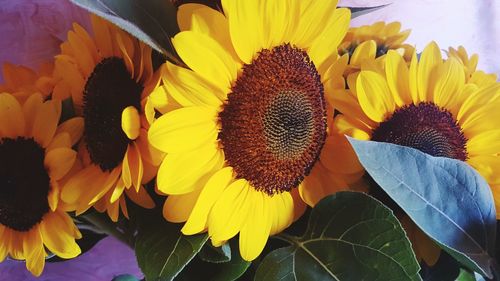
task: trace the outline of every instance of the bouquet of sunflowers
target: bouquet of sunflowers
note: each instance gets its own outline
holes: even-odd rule
[[[148,0],[70,0],[92,13],[88,29],[75,23],[60,47],[60,53],[37,71],[12,64],[3,64],[4,83],[0,87],[0,259],[23,260],[28,271],[40,277],[46,263],[58,258],[71,259],[83,253],[80,246],[88,229],[114,236],[134,249],[138,264],[146,280],[488,280],[500,277],[497,255],[496,205],[500,184],[500,85],[496,76],[476,69],[478,55],[469,56],[463,47],[443,49],[431,41],[420,54],[406,40],[410,31],[401,31],[401,24],[377,22],[370,26],[350,28],[350,19],[371,9],[338,8],[335,0],[257,0],[187,1]]]

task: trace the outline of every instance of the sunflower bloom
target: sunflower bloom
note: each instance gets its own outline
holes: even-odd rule
[[[61,45],[61,54],[56,57],[55,68],[55,76],[57,80],[53,95],[55,99],[71,98],[76,115],[83,119],[84,123],[83,139],[79,146],[79,157],[82,162],[82,169],[65,184],[62,191],[62,200],[75,207],[78,215],[93,206],[101,212],[106,211],[112,220],[118,220],[120,208],[127,217],[125,194],[134,202],[146,208],[152,208],[154,204],[142,185],[154,177],[160,161],[161,153],[157,153],[147,142],[147,130],[154,111],[148,109],[148,97],[159,83],[161,74],[152,72],[151,49],[110,23],[93,16],[92,21],[94,38],[90,36],[83,28],[76,24],[68,34],[68,41]]]
[[[465,73],[466,81],[472,83],[479,85],[484,85],[496,82],[497,76],[494,74],[488,74],[480,70],[476,70],[478,62],[478,55],[474,54],[469,57],[467,52],[463,46],[460,46],[456,49],[449,47],[448,52],[448,56],[457,58],[463,65],[465,69]]]
[[[349,63],[344,74],[347,79],[351,74],[359,72],[363,63],[367,61],[371,62],[374,60],[379,63],[383,63],[383,56],[390,50],[394,50],[401,54],[408,63],[414,51],[413,46],[404,43],[410,34],[410,30],[401,31],[401,24],[398,22],[384,23],[386,22],[376,22],[375,24],[350,28],[338,49],[340,55],[348,54],[349,58]]]
[[[392,143],[414,148],[434,156],[451,158],[467,162],[479,172],[489,183],[495,196],[497,210],[500,210],[498,191],[500,166],[499,147],[500,132],[495,120],[499,119],[500,97],[500,83],[489,83],[482,85],[466,82],[466,69],[454,55],[443,61],[439,48],[435,43],[431,43],[423,50],[419,61],[414,54],[409,68],[402,56],[393,50],[388,52],[383,68],[375,68],[361,71],[355,83],[348,85],[352,92],[347,93],[355,102],[342,107],[342,114],[335,117],[335,126],[339,133],[348,135],[358,139]],[[421,245],[417,242],[416,252],[429,264],[433,264],[437,259],[439,251],[430,249],[432,245],[429,240],[422,248],[418,249]],[[343,154],[347,162],[356,161],[356,154]],[[414,231],[408,231],[411,239]],[[424,240],[422,234],[418,234],[420,240]]]
[[[61,182],[74,165],[78,153],[71,148],[81,136],[80,126],[70,127],[66,125],[79,123],[79,119],[69,120],[59,126],[58,123],[61,112],[61,104],[57,101],[43,101],[43,96],[39,93],[31,95],[22,105],[12,94],[0,93],[0,263],[8,255],[14,259],[26,260],[26,268],[38,277],[42,272],[47,254],[46,249],[63,258],[73,258],[80,254],[80,249],[75,240],[82,236],[66,212],[66,207],[59,199]]]
[[[158,171],[157,184],[159,191],[169,195],[164,206],[164,217],[173,222],[186,222],[181,232],[188,235],[207,231],[214,245],[219,245],[238,234],[241,254],[244,259],[253,260],[261,253],[269,236],[282,231],[302,212],[305,206],[299,197],[312,206],[325,195],[347,185],[341,175],[334,173],[336,164],[332,159],[323,160],[323,151],[331,149],[334,140],[328,133],[333,111],[325,98],[324,83],[332,76],[328,69],[337,59],[336,46],[340,43],[348,28],[350,13],[347,9],[336,9],[336,1],[325,0],[303,1],[229,1],[222,1],[224,14],[199,4],[181,5],[178,14],[178,21],[182,31],[172,39],[174,47],[189,69],[167,63],[163,82],[170,99],[171,110],[155,121],[149,131],[149,139],[153,146],[167,154]]]

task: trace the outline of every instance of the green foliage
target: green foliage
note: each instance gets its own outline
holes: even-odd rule
[[[255,280],[407,280],[422,280],[418,274],[419,267],[409,242],[399,222],[389,209],[378,201],[369,196],[362,193],[346,192],[339,192],[320,201],[312,211],[306,233],[301,238],[283,234],[276,236],[289,242],[291,246],[275,250],[265,257],[257,270]]]
[[[434,157],[412,148],[391,144],[349,139],[361,163],[374,180],[410,217],[422,230],[439,244],[443,249],[469,269],[480,273],[491,278],[492,274],[491,267],[494,262],[492,258],[495,247],[496,231],[496,218],[494,201],[488,184],[477,172],[464,162],[448,158]]]
[[[173,60],[178,60],[174,57],[175,52],[170,40],[179,30],[176,19],[176,8],[170,1],[164,0],[101,0],[97,1],[93,0],[70,0],[75,4],[113,23],[162,54]]]
[[[137,223],[137,229],[138,233],[136,239],[135,248],[138,264],[145,276],[147,281],[152,280],[173,280],[195,256],[201,249],[208,239],[207,234],[201,234],[190,236],[184,236],[181,232],[182,225],[166,222],[159,212],[150,212],[143,210],[141,211],[136,211],[134,219]]]

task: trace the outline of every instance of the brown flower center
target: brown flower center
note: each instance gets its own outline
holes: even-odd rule
[[[49,211],[48,196],[51,188],[50,183],[50,178],[44,165],[45,151],[33,138],[27,138],[19,137],[15,139],[9,138],[0,139],[0,224],[4,225],[16,231],[27,231],[40,222],[45,214]]]
[[[270,195],[290,190],[298,185],[309,173],[318,158],[326,137],[326,109],[323,86],[316,68],[305,52],[288,44],[284,44],[269,50],[262,50],[251,64],[245,65],[242,73],[233,87],[227,102],[219,116],[221,127],[219,138],[223,146],[227,162],[235,171],[238,177],[248,180],[254,188]]]
[[[373,131],[371,139],[374,141],[387,142],[414,148],[436,157],[446,157],[464,161],[467,159],[466,140],[460,127],[450,112],[431,103],[426,102],[415,105],[412,104],[401,108],[395,111],[387,120],[383,122]]]
[[[96,65],[91,75],[88,79],[84,91],[84,106],[83,113],[85,121],[84,139],[92,162],[97,165],[104,171],[111,171],[121,163],[125,154],[130,141],[122,129],[121,124],[121,116],[124,109],[129,106],[133,106],[140,112],[140,97],[143,89],[142,85],[137,83],[131,76],[126,67],[123,59],[116,57],[104,58],[100,63]]]

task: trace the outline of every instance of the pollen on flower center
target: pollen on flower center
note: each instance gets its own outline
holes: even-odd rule
[[[84,93],[84,106],[83,111],[85,122],[84,139],[92,162],[97,165],[104,171],[111,171],[121,163],[125,154],[130,140],[123,131],[121,125],[121,121],[122,111],[129,106],[133,106],[140,112],[140,96],[143,89],[142,85],[137,83],[131,76],[126,67],[123,59],[116,57],[111,57],[102,60],[94,69],[85,86]]]
[[[460,127],[449,111],[438,107],[432,103],[420,103],[417,105],[409,105],[397,110],[385,121],[380,124],[372,133],[372,140],[376,141],[387,142],[414,148],[436,157],[446,157],[464,161],[467,159],[466,143],[467,141]]]
[[[305,52],[288,44],[284,44],[269,50],[262,50],[252,63],[244,66],[243,72],[237,80],[219,117],[221,125],[221,131],[219,135],[228,164],[234,168],[238,178],[243,178],[250,182],[253,187],[270,195],[290,190],[298,185],[309,173],[318,158],[326,137],[326,109],[323,86],[316,68]]]
[[[44,164],[45,150],[31,138],[19,137],[15,139],[9,138],[4,138],[0,140],[0,224],[4,225],[16,231],[28,231],[35,225],[41,221],[43,216],[49,211],[48,196],[51,188],[50,183],[50,178]]]

